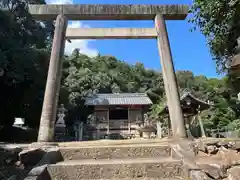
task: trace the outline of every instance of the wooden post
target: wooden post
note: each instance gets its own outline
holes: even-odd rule
[[[184,117],[185,123],[185,125],[188,139],[189,138],[193,138],[190,128],[190,122],[189,117],[191,117],[187,115]]]
[[[158,138],[162,138],[162,124],[159,119],[157,122],[157,136]]]
[[[199,104],[198,111],[198,118],[199,124],[201,131],[201,136],[204,138],[206,138],[205,130],[204,129],[202,121],[200,114],[201,113],[200,109],[200,105]]]
[[[155,26],[157,33],[157,39],[159,52],[161,59],[162,72],[167,100],[169,110],[169,114],[171,122],[173,137],[178,138],[184,138],[186,137],[186,133],[185,129],[183,116],[182,111],[180,104],[180,100],[174,69],[170,47],[165,21],[162,15],[158,14],[155,18]]]
[[[58,102],[60,86],[61,76],[62,58],[64,53],[65,41],[65,37],[67,25],[67,18],[63,15],[58,15],[56,20],[54,36],[52,48],[50,60],[47,80],[43,104],[41,117],[38,138],[38,142],[47,142],[54,141],[54,131],[55,125],[56,113]]]
[[[172,131],[171,130],[172,128],[171,123],[170,116],[167,116],[168,126],[168,137],[172,136]]]
[[[128,134],[132,133],[131,132],[131,120],[130,117],[131,119],[130,114],[130,108],[128,106]]]
[[[107,127],[107,133],[109,136],[110,130],[110,125],[109,114],[110,108],[108,108],[107,115],[108,126]]]

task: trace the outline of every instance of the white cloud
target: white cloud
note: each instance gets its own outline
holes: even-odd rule
[[[75,48],[79,48],[81,53],[88,55],[91,57],[97,56],[98,52],[96,49],[92,48],[89,47],[89,42],[92,40],[71,40],[71,43],[67,42],[66,43],[65,50],[66,54],[71,54],[71,53]],[[89,26],[84,24],[79,21],[72,21],[70,25],[69,23],[68,26],[70,28],[89,28]]]
[[[46,0],[46,3],[49,4],[73,4],[73,0]]]
[[[96,49],[92,48],[89,47],[89,42],[92,40],[71,40],[71,43],[70,43],[66,41],[65,49],[65,53],[69,55],[70,54],[71,54],[73,50],[77,48],[80,49],[80,52],[89,56],[92,57],[96,56],[98,53],[98,51]],[[73,21],[68,24],[69,29],[70,28],[91,28],[86,24],[81,23],[83,22],[77,21]],[[73,4],[73,0],[46,0],[47,4]]]

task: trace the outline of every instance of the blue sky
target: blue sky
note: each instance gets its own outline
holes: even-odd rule
[[[193,71],[195,75],[204,75],[210,77],[219,77],[216,73],[216,67],[215,63],[212,59],[209,49],[206,44],[206,39],[199,31],[191,32],[190,31],[192,24],[188,23],[186,19],[183,21],[167,21],[167,25],[175,69],[178,70],[189,70]],[[143,62],[146,68],[161,69],[160,60],[157,48],[156,40],[94,40],[88,42],[87,46],[92,49],[96,49],[100,54],[105,55],[111,55],[115,56],[119,59],[129,63],[133,64],[137,62]],[[193,2],[190,0],[73,0],[74,4],[140,4],[190,4]],[[146,27],[154,27],[153,21],[84,21],[83,24],[94,28],[127,27],[131,27],[135,28]]]

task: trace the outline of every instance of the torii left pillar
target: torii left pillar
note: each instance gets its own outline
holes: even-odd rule
[[[63,15],[61,14],[57,16],[57,17],[55,25],[55,29],[50,60],[46,85],[44,98],[41,117],[39,130],[38,137],[38,142],[50,142],[54,141],[54,133],[56,114],[58,102],[60,87],[61,76],[62,60],[64,53],[65,43],[65,39],[67,24],[67,18]]]

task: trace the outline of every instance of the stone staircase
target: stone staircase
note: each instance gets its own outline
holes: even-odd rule
[[[62,156],[62,161],[48,166],[47,170],[52,180],[82,180],[80,179],[89,180],[129,180],[174,180],[181,179],[183,176],[182,161],[175,159],[171,156],[171,149],[167,143],[148,143],[144,144],[138,143],[140,144],[115,144],[91,146],[60,147],[60,151]]]

